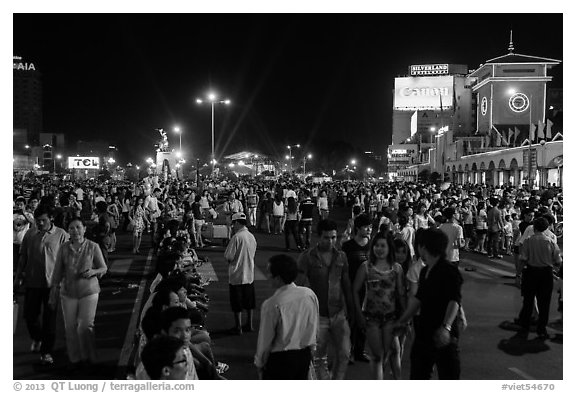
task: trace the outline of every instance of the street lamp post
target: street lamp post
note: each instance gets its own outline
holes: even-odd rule
[[[306,161],[312,158],[312,154],[308,154],[307,156],[304,156],[303,163],[303,169],[304,181],[306,178]]]
[[[182,137],[181,129],[179,127],[175,127],[174,130],[175,132],[179,134],[179,150],[180,156],[182,153],[182,147],[181,140],[182,142],[181,135]]]
[[[63,155],[57,154],[54,159],[53,162],[53,172],[56,173],[56,161],[61,159]]]
[[[214,168],[216,160],[215,161],[214,142],[214,108],[215,104],[224,104],[229,105],[231,100],[227,99],[223,100],[218,100],[216,95],[213,93],[208,93],[208,100],[211,104],[211,158],[212,170],[211,174],[213,178],[214,172]],[[204,103],[207,100],[197,99],[196,100],[197,103],[200,104]]]
[[[294,172],[293,171],[292,162],[292,156],[291,149],[294,147],[298,148],[301,146],[298,144],[294,145],[288,145],[287,147],[289,151],[289,157],[290,169],[290,173]]]

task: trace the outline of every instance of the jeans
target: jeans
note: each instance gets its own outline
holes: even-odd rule
[[[291,233],[293,237],[297,247],[301,249],[301,245],[300,238],[298,232],[298,221],[296,220],[287,220],[285,223],[285,240],[286,248],[290,248],[290,235]]]
[[[69,297],[62,295],[61,299],[68,355],[71,362],[74,363],[88,360],[92,362],[96,361],[94,322],[99,294],[94,294],[79,299]]]
[[[310,248],[311,241],[312,221],[307,221],[301,220],[299,225],[300,243],[302,245],[306,248]]]
[[[54,308],[48,304],[50,291],[50,288],[27,288],[25,293],[24,308],[24,316],[30,336],[35,341],[41,341],[40,354],[46,354],[51,353],[55,342],[56,320],[57,313],[56,305]]]
[[[323,380],[333,379],[336,380],[343,380],[345,375],[350,357],[351,344],[350,339],[350,329],[346,317],[345,312],[343,310],[331,317],[326,317],[320,316],[319,323],[319,329],[317,339],[317,346],[313,356],[314,367],[316,371],[317,378]],[[328,344],[334,346],[330,352],[335,357],[331,362],[332,365],[331,376],[328,367]]]
[[[552,268],[542,267],[532,267],[528,266],[522,273],[522,282],[521,287],[523,299],[523,303],[519,318],[522,330],[529,331],[530,319],[534,306],[535,298],[538,306],[538,312],[537,333],[546,333],[546,327],[548,323],[550,306],[554,283],[553,280],[553,272]]]
[[[436,367],[439,380],[456,380],[460,379],[460,365],[459,350],[457,342],[452,342],[446,346],[441,348],[436,348],[431,340],[425,340],[419,339],[417,335],[412,348],[410,361],[411,365],[410,374],[410,380],[430,380],[434,364]]]

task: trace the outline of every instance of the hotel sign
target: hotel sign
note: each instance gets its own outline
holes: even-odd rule
[[[422,76],[443,75],[448,75],[449,71],[449,64],[432,64],[428,65],[410,65],[410,76]]]
[[[100,167],[99,161],[99,157],[68,157],[68,167],[71,169],[99,169]]]

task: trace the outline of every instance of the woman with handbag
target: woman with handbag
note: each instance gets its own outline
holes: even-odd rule
[[[73,365],[81,368],[85,363],[92,364],[97,361],[95,346],[94,322],[100,289],[98,280],[106,273],[107,269],[102,253],[98,244],[84,237],[86,229],[82,219],[76,218],[70,222],[68,230],[71,239],[62,245],[57,256],[52,281],[52,287],[49,300],[52,305],[56,305],[58,295],[60,295],[63,313],[68,356]]]

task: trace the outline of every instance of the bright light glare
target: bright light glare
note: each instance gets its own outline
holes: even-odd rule
[[[208,97],[210,101],[215,101],[216,99],[216,95],[214,93],[210,93],[209,92]]]
[[[180,128],[179,127],[175,127],[174,130],[177,134],[178,133],[180,132]]]
[[[286,159],[288,160],[290,157],[289,155],[286,155],[285,158]]]
[[[234,163],[230,163],[229,166],[231,168],[232,168],[236,165]]]
[[[228,105],[232,102],[228,99],[223,102],[227,105]]]
[[[300,145],[298,144],[295,146],[298,148],[300,148]]]
[[[62,155],[61,154],[57,154],[59,155],[56,155],[56,158],[59,159],[57,160],[62,159]]]
[[[356,164],[356,160],[354,159],[352,159],[351,162],[352,165],[355,165]]]
[[[241,160],[241,161],[238,162],[238,165],[242,166],[246,164],[243,163],[245,162]]]
[[[312,158],[312,154],[308,154],[307,158],[310,159]]]
[[[196,100],[196,103],[201,104],[204,102],[200,99],[198,97]]]
[[[436,129],[435,127],[431,127],[430,130],[431,131],[433,132],[437,130]]]
[[[514,88],[510,88],[508,91],[509,94],[512,95],[516,93],[516,90]]]
[[[177,157],[180,158],[182,157],[182,154],[179,150],[176,154]]]

